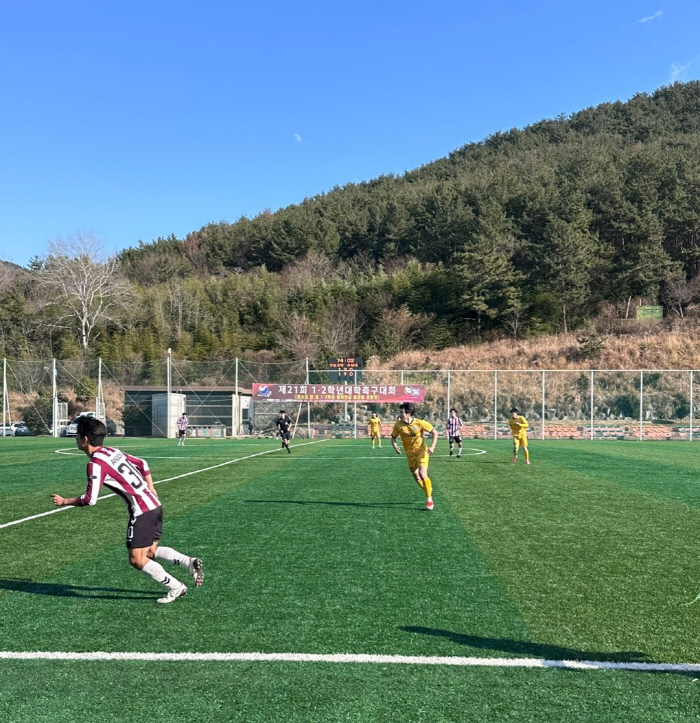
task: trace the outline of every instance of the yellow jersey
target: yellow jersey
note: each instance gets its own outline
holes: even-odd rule
[[[379,434],[381,427],[381,419],[378,417],[374,418],[370,418],[368,423],[372,434]]]
[[[401,421],[397,421],[392,431],[392,437],[396,438],[400,437],[404,449],[407,455],[415,455],[422,452],[425,448],[424,438],[424,433],[432,433],[433,429],[433,425],[426,421],[414,418],[410,423]]]
[[[509,418],[509,424],[513,437],[520,437],[526,435],[526,432],[529,425],[527,421],[524,416],[521,415],[516,418]]]

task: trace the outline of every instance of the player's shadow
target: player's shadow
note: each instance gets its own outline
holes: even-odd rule
[[[107,587],[91,587],[56,583],[38,582],[21,578],[0,578],[0,591],[7,590],[32,594],[60,597],[73,597],[106,600],[138,600],[151,599],[163,593],[134,590],[129,590]]]
[[[309,500],[286,500],[264,499],[249,499],[243,501],[247,503],[274,504],[305,505],[338,506],[346,506],[372,508],[382,508],[416,510],[416,502],[379,502],[375,503],[361,502],[343,502],[331,501]]]
[[[406,632],[446,638],[458,644],[482,650],[498,651],[523,656],[531,656],[548,660],[596,661],[607,662],[648,662],[644,653],[637,651],[600,652],[586,651],[553,645],[503,638],[493,638],[471,635],[445,630],[414,626],[408,626],[399,628]]]

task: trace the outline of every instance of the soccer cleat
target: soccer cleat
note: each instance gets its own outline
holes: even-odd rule
[[[530,465],[530,460],[526,460],[526,464],[529,465]]]
[[[515,457],[512,459],[512,463],[517,463],[517,457]]]
[[[193,577],[194,582],[196,587],[201,586],[204,576],[202,566],[202,560],[198,558],[193,558],[189,566],[189,570]]]
[[[457,457],[457,459],[461,459],[461,454],[458,454]]]
[[[289,446],[287,446],[287,451],[290,455],[291,453],[291,451]]]
[[[433,510],[434,508],[434,503],[432,499],[433,498],[428,498],[426,506],[428,510]]]
[[[187,587],[182,583],[179,588],[170,589],[165,597],[157,599],[157,603],[165,604],[170,603],[181,597],[184,597],[187,593]]]
[[[449,455],[450,456],[454,455],[453,454],[453,450],[450,450]]]

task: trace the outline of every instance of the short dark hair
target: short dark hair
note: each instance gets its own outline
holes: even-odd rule
[[[520,411],[517,408],[513,407],[510,411],[512,413],[514,412],[517,413]]]
[[[87,416],[81,416],[77,425],[77,435],[84,438],[87,438],[91,446],[97,447],[102,446],[104,439],[107,434],[107,430],[105,425],[102,421],[95,417]]]
[[[455,408],[451,408],[450,411],[450,413],[453,412],[457,413],[457,409]]]
[[[282,414],[286,414],[286,411],[284,410],[280,410],[280,412],[278,413]]]
[[[415,405],[409,402],[405,402],[401,404],[399,408],[412,416],[414,415],[415,411]]]

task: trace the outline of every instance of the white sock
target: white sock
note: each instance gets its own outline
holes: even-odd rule
[[[155,560],[167,561],[175,565],[179,565],[183,567],[189,567],[192,558],[182,554],[172,548],[159,546],[156,550],[155,556]]]
[[[153,560],[149,560],[143,568],[140,570],[155,581],[171,589],[178,589],[182,584],[175,578],[167,574],[161,565]]]

